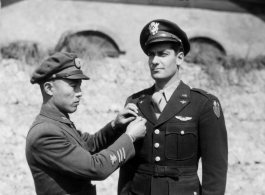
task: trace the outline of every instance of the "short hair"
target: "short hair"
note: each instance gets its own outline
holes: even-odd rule
[[[176,55],[181,52],[184,52],[183,46],[181,42],[172,42],[172,49],[174,50]]]

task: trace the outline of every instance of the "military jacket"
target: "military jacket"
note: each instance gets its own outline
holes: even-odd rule
[[[82,133],[75,128],[74,124],[70,121],[68,116],[46,106],[42,106],[40,113],[36,118],[27,136],[26,143],[26,155],[28,164],[32,173],[35,185],[37,195],[63,195],[67,194],[76,195],[96,195],[96,188],[91,184],[91,180],[102,180],[106,178],[120,166],[135,154],[134,146],[128,135],[120,133],[112,129],[110,123],[93,135],[86,133]]]
[[[151,104],[151,98],[154,91],[154,86],[130,96],[127,100],[127,103],[133,103],[137,105],[139,109],[139,115],[147,119],[147,134],[144,139],[135,142],[136,155],[120,168],[120,174],[118,188],[118,195],[132,194],[143,195],[224,195],[225,191],[228,160],[227,134],[225,124],[224,117],[219,100],[214,96],[200,89],[192,89],[181,81],[179,85],[172,95],[163,111],[157,120],[154,110]],[[202,161],[202,182],[200,182],[197,174],[198,164],[200,157]]]

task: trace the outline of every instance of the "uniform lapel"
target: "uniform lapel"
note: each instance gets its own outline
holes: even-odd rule
[[[152,86],[152,87],[146,90],[144,94],[140,97],[137,103],[137,105],[143,114],[146,119],[150,121],[154,124],[157,122],[157,118],[156,118],[154,110],[152,104],[151,106],[152,95],[154,92],[154,86]]]
[[[189,104],[190,100],[190,90],[189,86],[188,86],[181,81],[180,82],[180,83],[176,90],[175,90],[167,104],[158,119],[156,126],[161,124],[167,121],[171,118],[173,117],[185,107]]]

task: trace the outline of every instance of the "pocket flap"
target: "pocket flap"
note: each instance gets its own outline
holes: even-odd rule
[[[169,123],[168,125],[167,123],[166,134],[166,135],[171,134],[179,134],[179,135],[194,134],[196,136],[197,133],[196,128],[196,124],[188,124],[182,125],[173,123]]]

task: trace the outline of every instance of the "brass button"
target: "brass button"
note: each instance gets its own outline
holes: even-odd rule
[[[155,131],[155,135],[156,133],[158,135],[160,132],[157,128]]]
[[[182,136],[184,134],[184,130],[182,130],[181,132]]]
[[[197,192],[194,192],[194,195],[197,195]]]
[[[159,146],[159,143],[155,143],[154,146],[156,148],[160,147]]]
[[[155,159],[156,162],[159,162],[160,161],[160,157],[158,155]]]

